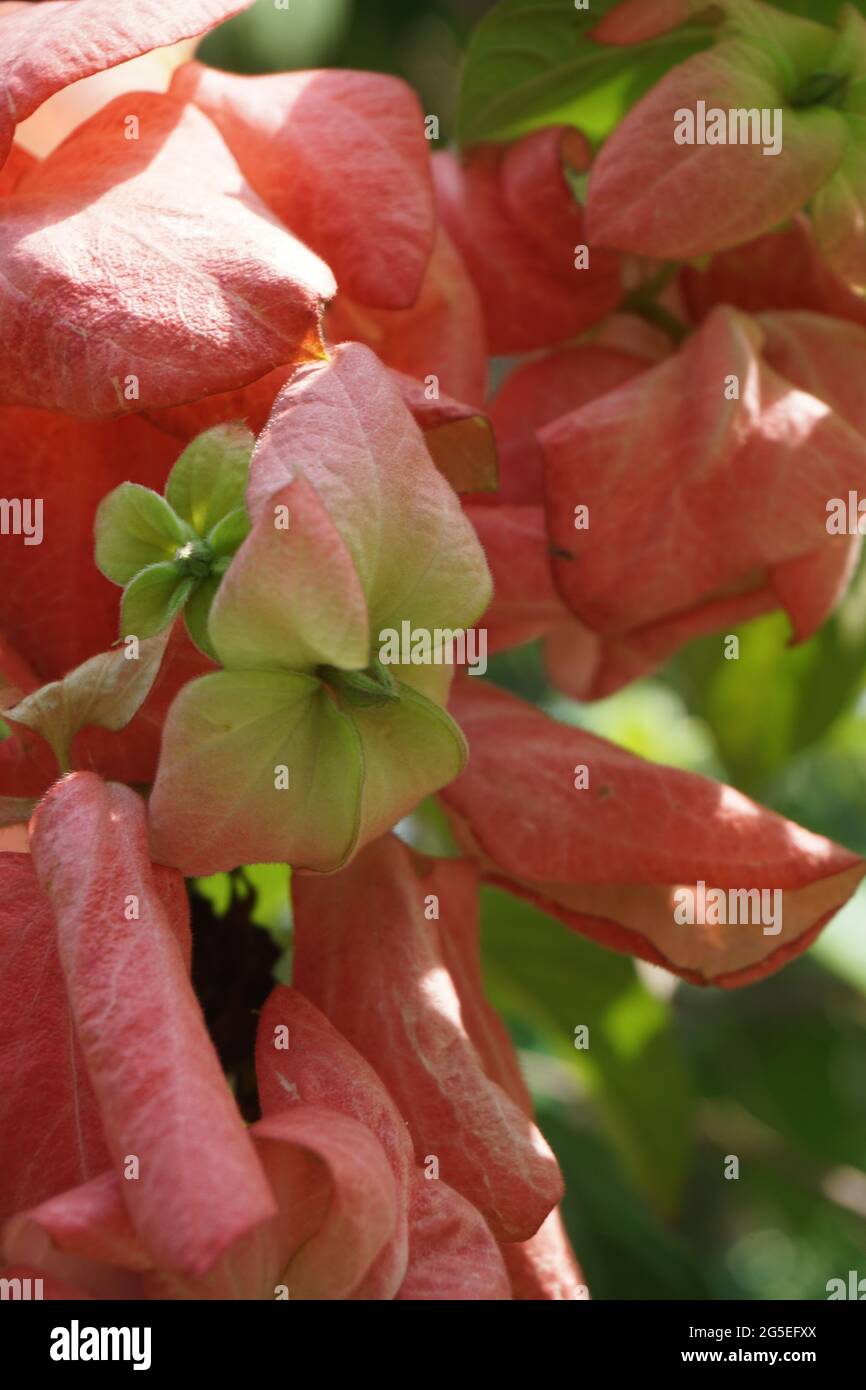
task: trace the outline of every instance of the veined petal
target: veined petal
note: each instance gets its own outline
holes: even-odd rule
[[[500,458],[500,488],[489,498],[491,505],[537,503],[543,501],[543,459],[536,433],[544,426],[614,389],[646,369],[648,363],[637,355],[593,344],[572,347],[531,360],[509,374],[489,410]]]
[[[0,1091],[0,1220],[94,1176],[108,1166],[109,1158],[96,1100],[73,1028],[57,946],[55,921],[50,902],[40,889],[29,853],[0,853],[0,1063],[5,1081]]]
[[[559,592],[583,624],[603,638],[642,652],[646,666],[659,663],[684,640],[784,605],[798,639],[810,635],[827,617],[846,586],[859,545],[859,536],[827,534],[827,501],[866,483],[866,442],[826,401],[798,389],[765,363],[760,322],[727,308],[718,308],[677,355],[541,430],[549,531],[554,547],[553,568]],[[589,525],[576,527],[576,507],[586,507]]]
[[[63,779],[41,804],[34,819],[31,840],[34,868],[56,917],[60,955],[78,1040],[95,1091],[115,1172],[124,1179],[124,1200],[136,1230],[156,1262],[190,1274],[203,1273],[240,1234],[273,1214],[275,1205],[205,1027],[181,951],[156,886],[147,846],[144,804],[133,791],[82,772]]]
[[[436,153],[433,163],[441,219],[461,254],[480,293],[490,351],[495,355],[534,350],[574,337],[611,312],[621,297],[619,258],[597,243],[589,248],[583,209],[576,201],[564,175],[563,159],[579,170],[586,168],[590,150],[580,132],[560,126],[530,133],[510,147],[481,146],[461,161],[450,152]],[[588,247],[589,263],[578,269],[577,248]]]
[[[463,849],[477,858],[485,878],[527,898],[605,946],[639,955],[699,984],[739,985],[767,975],[807,948],[823,925],[851,896],[864,873],[863,861],[856,855],[760,807],[736,790],[694,775],[650,763],[581,730],[558,724],[506,693],[462,681],[451,704],[470,741],[473,754],[465,774],[442,793]],[[677,922],[677,890],[697,893],[700,882],[709,890],[767,893],[758,906],[775,921],[758,920],[754,900],[730,899],[733,915],[746,915],[747,921]],[[575,779],[578,769],[587,768],[589,785],[576,790]]]
[[[588,1298],[588,1294],[583,1275],[574,1255],[558,1207],[548,1217],[539,1230],[529,1241],[504,1245],[501,1249],[510,1280],[513,1299],[520,1301],[568,1301]]]
[[[350,855],[357,840],[364,764],[359,739],[351,721],[341,713],[319,680],[299,673],[221,671],[189,684],[181,691],[167,717],[158,774],[149,805],[151,840],[155,859],[179,867],[187,875],[207,875],[246,863],[289,862],[293,867],[329,871],[339,867]]]
[[[441,932],[448,932],[455,907],[450,898],[458,893],[461,907],[477,918],[476,897],[465,898],[462,866],[443,862],[431,867],[420,864],[398,840],[390,836],[369,845],[341,875],[298,879],[295,885],[296,932],[295,983],[323,1011],[378,1072],[409,1125],[419,1165],[435,1155],[442,1180],[478,1207],[498,1239],[521,1240],[532,1235],[561,1196],[561,1181],[555,1159],[531,1119],[488,1074],[462,1020],[461,1003],[445,962],[437,925],[424,913],[431,894],[445,920]]]
[[[370,643],[365,597],[349,551],[317,493],[303,474],[278,490],[262,508],[251,534],[239,549],[220,586],[208,620],[211,639],[222,663],[233,669],[306,671],[322,665],[361,670],[369,664]]]
[[[299,369],[275,403],[273,413],[253,455],[247,504],[256,519],[275,492],[301,474],[313,486],[351,555],[366,597],[373,645],[382,629],[397,629],[404,620],[421,629],[468,627],[484,607],[489,595],[489,577],[481,549],[452,489],[434,466],[419,431],[388,372],[367,347],[353,342],[337,348],[329,363]]]
[[[388,1159],[393,1175],[397,1200],[395,1231],[352,1296],[356,1299],[393,1299],[403,1280],[408,1262],[409,1193],[412,1170],[412,1147],[404,1122],[387,1090],[371,1067],[309,1000],[295,990],[280,986],[272,992],[261,1014],[256,1049],[256,1065],[262,1109],[266,1120],[285,1112],[287,1107],[324,1106],[363,1125],[377,1139]]]
[[[429,794],[452,781],[464,767],[467,754],[466,744],[458,726],[439,702],[446,699],[451,673],[444,668],[421,667],[417,670],[438,679],[444,672],[448,685],[431,692],[432,698],[406,684],[407,668],[397,668],[400,701],[377,708],[352,708],[350,717],[363,751],[364,777],[357,847],[362,846],[391,828]]]
[[[510,1299],[509,1283],[503,1259],[489,1228],[477,1208],[441,1180],[427,1180],[420,1171],[413,1175],[410,1199],[410,1254],[406,1276],[396,1296],[401,1301],[497,1301]]]
[[[192,63],[178,70],[171,90],[184,100],[194,101],[218,126],[253,188],[283,222],[332,267],[341,291],[373,307],[392,309],[411,306],[418,296],[434,239],[435,213],[423,114],[412,88],[397,78],[379,73],[330,70],[239,76]]]
[[[459,252],[440,223],[420,291],[409,309],[375,309],[340,292],[329,307],[326,318],[326,334],[334,343],[347,339],[367,343],[388,367],[425,381],[434,376],[439,391],[479,407],[486,397],[488,361],[483,311],[479,293]]]
[[[63,144],[21,181],[4,203],[0,239],[5,274],[0,298],[5,349],[0,367],[0,399],[3,403],[44,407],[82,416],[103,416],[180,403],[251,382],[280,363],[322,356],[319,320],[323,302],[335,292],[329,268],[276,221],[247,185],[218,131],[199,110],[160,93],[120,96],[77,129]],[[138,140],[123,138],[131,103],[140,126]]]
[[[731,247],[767,232],[801,210],[842,161],[848,141],[848,123],[843,113],[824,107],[797,109],[787,103],[786,90],[797,64],[781,45],[736,37],[675,67],[633,108],[604,146],[592,169],[587,200],[588,229],[595,243],[661,259],[685,260]],[[773,120],[780,148],[773,155],[764,154],[769,145],[749,140],[718,144],[675,141],[679,113],[690,113],[696,122],[703,110],[721,111],[726,121],[731,111],[767,112]],[[798,35],[800,61],[819,68],[835,38],[832,30],[792,19],[766,7],[768,14],[795,25],[802,24],[809,41]]]
[[[318,1104],[291,1105],[266,1117],[253,1127],[253,1137],[280,1204],[283,1227],[277,1282],[286,1284],[291,1300],[350,1299],[394,1238],[400,1219],[401,1196],[395,1175],[382,1144],[366,1125],[347,1115]],[[296,1229],[285,1240],[285,1226],[298,1225],[298,1193],[281,1193],[279,1161],[286,1145],[298,1149],[318,1160],[315,1166],[320,1187],[323,1167],[327,1176],[326,1205],[319,1225],[301,1240]]]

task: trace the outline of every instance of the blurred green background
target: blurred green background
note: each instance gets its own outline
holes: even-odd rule
[[[594,1298],[822,1299],[827,1280],[866,1269],[866,898],[861,892],[805,957],[765,983],[734,992],[699,990],[655,969],[602,950],[505,894],[489,889],[484,896],[484,943],[489,992],[510,1023],[536,1096],[541,1124],[559,1157],[567,1180],[566,1218]],[[866,572],[861,572],[840,612],[811,643],[790,650],[785,619],[773,616],[742,628],[739,661],[724,660],[721,635],[691,645],[662,673],[594,706],[580,706],[549,689],[535,648],[510,653],[494,662],[489,676],[563,719],[585,726],[651,759],[718,777],[801,823],[866,855]],[[481,0],[291,0],[288,13],[260,0],[255,7],[206,39],[201,55],[215,65],[250,72],[314,66],[348,66],[400,73],[416,87],[426,111],[438,114],[446,140],[455,130],[461,56],[474,23],[491,6]],[[284,870],[251,870],[256,919],[285,947],[289,939]],[[636,93],[610,82],[591,99],[601,135]],[[589,1026],[590,1049],[574,1048],[575,1027]],[[739,1158],[739,1178],[724,1176],[729,1154]],[[226,908],[226,883],[206,886]]]

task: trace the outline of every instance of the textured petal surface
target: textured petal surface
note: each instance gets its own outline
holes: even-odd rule
[[[466,772],[442,794],[464,849],[477,857],[486,878],[530,899],[604,945],[656,962],[696,983],[742,984],[771,972],[805,949],[832,914],[847,901],[865,872],[859,857],[764,809],[735,790],[700,777],[649,763],[589,733],[555,723],[523,702],[490,687],[480,690],[464,681],[456,688],[452,708],[468,737],[473,754]],[[780,931],[768,936],[759,923],[680,925],[675,919],[675,890],[702,882],[710,889],[768,890],[781,892]],[[589,786],[575,790],[576,768],[588,768]]]
[[[209,622],[210,637],[223,664],[234,669],[274,669],[307,670],[323,664],[361,670],[367,665],[370,644],[364,593],[346,546],[313,487],[302,474],[278,491],[262,510],[252,532],[235,557],[215,598]],[[286,527],[276,524],[285,518]]]
[[[441,219],[465,261],[481,295],[490,351],[497,355],[536,349],[578,335],[615,307],[621,295],[619,258],[597,246],[589,248],[589,266],[576,268],[576,249],[588,242],[583,211],[574,198],[563,172],[563,156],[576,168],[585,168],[589,152],[579,132],[556,127],[531,134],[508,149],[481,146],[461,164],[450,152],[438,152],[433,161]]]
[[[588,1298],[588,1291],[566,1234],[558,1208],[551,1213],[537,1233],[527,1242],[502,1246],[502,1252],[510,1279],[513,1299],[521,1301],[566,1301]]]
[[[555,587],[551,565],[552,557],[542,506],[480,505],[473,503],[466,507],[485,552],[494,582],[494,596],[480,623],[488,632],[488,650],[495,652],[536,640],[565,622],[578,626]]]
[[[173,704],[166,723],[158,773],[149,806],[151,842],[155,859],[179,868],[187,875],[205,875],[235,868],[243,863],[288,862],[294,867],[330,871],[345,862],[357,840],[363,767],[359,738],[350,720],[341,714],[319,681],[304,674],[221,671],[186,686]]]
[[[94,655],[106,651],[119,636],[119,589],[100,574],[94,563],[94,517],[101,498],[125,479],[161,491],[180,446],[137,416],[108,421],[83,421],[51,412],[13,408],[0,410],[0,497],[26,497],[41,502],[41,543],[31,546],[24,535],[7,535],[0,546],[1,642],[10,644],[33,671],[32,688],[59,678]],[[153,691],[139,714],[121,737],[99,730],[84,730],[74,745],[73,766],[93,768],[120,781],[149,782],[154,774],[164,714],[180,685],[210,667],[177,626]],[[12,739],[0,744],[0,781],[4,793],[25,795],[44,790],[56,774],[56,764],[31,750],[41,741],[33,740],[13,759]]]
[[[358,841],[359,847],[387,831],[417,806],[425,796],[447,784],[463,770],[467,754],[465,741],[459,728],[437,701],[447,698],[448,685],[435,692],[435,700],[401,681],[399,702],[378,708],[351,710],[351,720],[362,747],[364,762],[364,780]],[[443,668],[432,668],[437,675]]]
[[[301,368],[279,398],[253,456],[248,497],[251,514],[256,518],[277,490],[301,474],[313,486],[350,553],[367,599],[372,641],[378,646],[378,633],[406,621],[421,629],[468,626],[483,608],[489,595],[489,578],[480,547],[454,493],[432,463],[419,430],[403,402],[391,376],[366,346],[348,343],[337,349],[330,363]]]
[[[866,401],[861,385],[866,366],[866,332],[862,326],[849,323],[841,323],[823,313],[773,313],[760,314],[758,319],[762,335],[762,356],[772,369],[798,389],[822,400],[861,435],[866,435]]]
[[[322,355],[319,322],[322,303],[335,291],[330,270],[269,214],[246,183],[217,130],[200,111],[161,94],[143,93],[134,97],[141,138],[124,139],[131,98],[123,95],[98,112],[20,182],[4,206],[0,245],[4,266],[0,398],[4,403],[45,407],[83,416],[101,416],[187,401],[253,381],[278,364]]]
[[[497,1301],[510,1299],[511,1295],[503,1258],[484,1219],[475,1207],[441,1180],[428,1180],[419,1172],[413,1176],[410,1198],[409,1263],[405,1279],[396,1297],[404,1301]]]
[[[680,279],[690,314],[699,322],[718,304],[727,304],[751,313],[769,310],[798,310],[824,314],[866,325],[866,302],[832,271],[820,255],[806,217],[798,216],[786,227],[714,256],[703,269],[690,266],[683,268]]]
[[[495,490],[498,484],[498,463],[496,445],[490,420],[475,407],[440,394],[433,399],[428,398],[428,386],[402,373],[393,371],[394,380],[404,400],[423,432],[426,446],[438,469],[458,493]]]
[[[136,417],[108,422],[88,422],[49,412],[11,408],[0,411],[0,496],[42,499],[42,539],[39,545],[27,544],[25,535],[8,535],[0,547],[0,589],[3,595],[0,629],[42,680],[56,679],[113,643],[118,635],[119,591],[95,568],[93,530],[95,512],[102,497],[126,479],[160,490],[179,450],[177,444]],[[27,583],[18,582],[26,566]]]
[[[36,874],[52,905],[57,922],[59,949],[77,1035],[97,1098],[115,1171],[123,1176],[125,1201],[137,1231],[156,1261],[185,1272],[201,1273],[244,1231],[273,1213],[274,1203],[204,1025],[181,952],[156,886],[147,850],[144,805],[133,792],[85,773],[65,778],[42,804],[35,818],[31,844]],[[138,1159],[138,1176],[130,1176],[129,1158]]]
[[[773,44],[736,39],[693,57],[671,70],[628,114],[602,149],[591,174],[587,204],[588,227],[593,240],[614,248],[663,259],[687,259],[731,247],[762,234],[800,211],[835,169],[847,145],[847,124],[842,114],[823,106],[802,111],[785,105],[783,83],[797,80]],[[721,144],[675,143],[676,111],[697,112],[700,101],[710,110],[782,111],[781,149],[769,157],[755,141]],[[812,39],[811,63],[820,67],[820,46]],[[807,31],[832,38],[832,31],[808,24]]]
[[[729,309],[717,309],[678,355],[542,430],[550,537],[556,548],[554,571],[560,592],[580,620],[599,635],[638,646],[651,665],[693,635],[717,629],[779,605],[787,608],[797,639],[809,636],[827,618],[849,580],[860,537],[827,534],[827,500],[866,484],[866,443],[848,422],[817,397],[797,390],[760,357],[763,340],[759,324]],[[589,507],[589,527],[575,530],[575,507]]]
[[[496,449],[489,422],[477,406],[456,400],[440,391],[436,397],[430,398],[431,385],[393,369],[394,382],[407,407],[424,433],[425,442],[436,466],[457,492],[494,488],[497,475]],[[207,397],[191,404],[150,412],[148,417],[159,429],[187,442],[206,429],[229,422],[242,421],[257,435],[266,424],[276,398],[293,373],[293,367],[282,367],[240,390]],[[365,339],[356,322],[341,335],[347,338]],[[368,344],[381,352],[382,345],[372,333]],[[481,358],[486,372],[486,353],[482,348]],[[418,362],[410,362],[410,367],[417,368]]]
[[[606,347],[593,345],[575,347],[535,359],[519,367],[506,378],[490,409],[500,462],[500,486],[491,503],[540,503],[543,499],[543,459],[536,435],[539,429],[624,383],[647,367],[646,361],[638,356]]]
[[[0,1220],[59,1191],[90,1179],[107,1167],[109,1160],[95,1097],[74,1032],[58,952],[54,918],[49,901],[39,887],[29,853],[0,853],[0,1064],[4,1079],[0,1094]]]
[[[36,159],[19,145],[13,145],[0,173],[0,198],[13,192],[21,180],[36,164]],[[0,7],[0,18],[2,18],[2,7]]]
[[[415,95],[405,83],[385,74],[336,70],[296,72],[244,77],[188,63],[176,75],[172,90],[184,100],[192,100],[216,122],[252,186],[283,222],[332,267],[341,291],[369,306],[390,309],[411,306],[418,297],[434,238],[435,212],[423,115]]]
[[[448,898],[459,894],[462,911],[476,912],[475,902],[464,893],[464,866],[443,862],[421,874],[407,848],[391,836],[370,845],[342,874],[326,878],[303,878],[295,884],[296,937],[295,983],[324,1012],[378,1071],[409,1124],[419,1164],[433,1154],[439,1160],[441,1178],[478,1207],[499,1239],[523,1240],[533,1233],[558,1199],[562,1188],[556,1162],[531,1120],[488,1076],[462,1021],[460,999],[444,961],[437,924],[424,914],[431,894],[445,917],[455,910]]]
[[[377,1074],[310,1001],[297,991],[280,986],[272,992],[261,1014],[256,1049],[256,1065],[262,1109],[266,1119],[285,1111],[288,1105],[319,1104],[357,1121],[375,1136],[388,1158],[397,1192],[397,1224],[394,1234],[353,1296],[357,1298],[392,1299],[402,1283],[408,1263],[408,1209],[413,1150],[404,1121]]]
[[[326,320],[326,333],[333,342],[349,339],[367,343],[386,365],[423,381],[434,375],[441,392],[479,406],[486,396],[488,365],[483,310],[478,290],[454,244],[440,224],[419,295],[411,307],[403,310],[377,310],[339,293],[329,308]]]
[[[298,1226],[298,1205],[310,1202],[310,1192],[282,1191],[278,1170],[272,1177],[284,1224],[281,1239],[279,1282],[287,1284],[290,1300],[349,1299],[366,1278],[372,1266],[393,1239],[400,1219],[401,1193],[386,1152],[372,1131],[356,1119],[318,1104],[290,1105],[259,1122],[252,1132],[267,1172],[274,1167],[268,1149],[289,1145],[314,1157],[316,1162],[311,1181],[321,1183],[321,1168],[326,1170],[328,1183],[327,1204],[320,1223],[313,1233],[293,1231],[286,1242],[285,1226]]]
[[[9,1258],[26,1260],[52,1277],[68,1280],[89,1296],[113,1299],[142,1298],[141,1274],[151,1267],[151,1259],[136,1232],[124,1203],[123,1182],[113,1171],[104,1171],[94,1179],[58,1193],[28,1210],[18,1213],[3,1230],[3,1246]]]

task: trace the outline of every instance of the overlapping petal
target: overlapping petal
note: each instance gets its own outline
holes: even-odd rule
[[[56,917],[59,951],[76,1034],[101,1113],[106,1140],[135,1229],[155,1258],[169,1267],[192,1274],[203,1273],[231,1240],[273,1213],[274,1205],[205,1028],[181,951],[156,885],[147,846],[144,805],[132,791],[85,773],[66,778],[43,801],[35,817],[31,841],[34,869]]]
[[[479,407],[486,397],[488,369],[484,316],[480,295],[461,256],[440,223],[418,297],[408,309],[375,309],[340,292],[329,308],[326,320],[326,332],[333,342],[348,339],[364,342],[391,368],[426,383],[433,377],[438,392]]]
[[[866,325],[866,305],[862,297],[833,272],[819,253],[807,217],[798,215],[788,226],[716,255],[702,268],[688,266],[683,268],[680,278],[689,312],[699,322],[717,305],[726,304],[750,313],[774,310],[806,311]]]
[[[588,1298],[588,1290],[565,1231],[559,1209],[551,1213],[537,1233],[527,1242],[501,1246],[511,1285],[512,1298],[517,1301],[569,1301]]]
[[[230,1299],[338,1299],[350,1296],[393,1233],[397,1218],[396,1187],[385,1153],[369,1129],[353,1119],[317,1104],[287,1108],[251,1127],[250,1133],[263,1177],[268,1182],[277,1210],[273,1216],[244,1232],[222,1250],[217,1260],[203,1273],[191,1275],[160,1264],[136,1232],[124,1202],[124,1182],[111,1172],[22,1212],[6,1225],[3,1241],[6,1258],[32,1261],[43,1271],[73,1280],[81,1292],[113,1298]]]
[[[509,147],[479,147],[461,163],[449,152],[439,152],[433,160],[441,218],[468,267],[481,296],[490,351],[495,355],[532,350],[576,336],[609,313],[619,301],[621,293],[619,259],[597,245],[589,246],[589,264],[578,269],[578,248],[587,246],[585,218],[568,185],[562,161],[582,171],[589,162],[589,147],[577,130],[555,127],[533,133]]]
[[[84,421],[51,412],[11,408],[0,411],[0,496],[41,500],[42,534],[39,545],[31,544],[24,534],[4,536],[0,552],[0,590],[3,594],[0,630],[42,680],[55,679],[112,644],[118,636],[117,590],[98,572],[93,561],[93,521],[100,499],[125,478],[160,491],[179,447],[138,417],[106,422]],[[26,584],[20,581],[26,566]]]
[[[441,1180],[428,1180],[420,1173],[415,1173],[410,1192],[410,1232],[409,1261],[406,1276],[396,1296],[401,1301],[500,1301],[512,1298],[504,1260],[483,1217],[475,1207]]]
[[[391,374],[397,390],[423,432],[425,443],[437,468],[457,492],[494,489],[497,478],[497,452],[489,420],[478,407],[444,394],[433,381],[423,381],[391,368]],[[186,442],[213,426],[242,420],[257,435],[263,430],[279,393],[294,374],[294,366],[278,368],[251,385],[237,391],[213,395],[187,405],[149,412],[148,418],[156,427]],[[365,338],[383,360],[384,344],[379,334],[371,332]],[[365,339],[360,323],[353,317],[353,329],[342,336]],[[417,370],[420,364],[414,360],[411,365]]]
[[[109,1164],[96,1100],[72,1025],[51,906],[38,884],[29,853],[0,853],[0,1063],[5,1078],[0,1096],[0,1220],[57,1192],[88,1180]]]
[[[529,899],[602,944],[663,965],[697,984],[741,985],[772,971],[806,948],[823,925],[850,897],[865,871],[858,856],[762,808],[738,792],[695,775],[651,764],[587,732],[555,723],[530,706],[489,686],[482,689],[465,679],[456,686],[451,708],[468,736],[473,754],[466,772],[442,793],[463,849],[477,858],[485,878]],[[766,935],[761,924],[679,924],[675,919],[675,890],[702,882],[710,889],[778,891],[782,894],[779,931]],[[588,785],[576,787],[578,770],[587,769]]]
[[[221,671],[191,683],[180,692],[167,717],[156,783],[149,804],[151,846],[155,858],[180,868],[186,875],[205,875],[234,868],[243,863],[292,862],[292,866],[327,871],[342,864],[350,855],[358,837],[364,774],[362,746],[353,722],[341,712],[319,680],[305,673],[268,671]]]
[[[424,796],[457,775],[466,757],[462,735],[441,707],[454,671],[442,662],[393,665],[391,693],[370,705],[353,699],[341,683],[344,673],[363,672],[375,659],[384,633],[406,624],[429,634],[468,626],[485,604],[490,581],[482,550],[454,492],[437,470],[391,376],[368,348],[348,343],[320,368],[301,369],[281,394],[253,455],[248,498],[254,528],[235,558],[212,608],[209,632],[226,670],[186,688],[168,718],[159,773],[149,808],[155,856],[190,873],[211,873],[247,862],[286,860],[296,867],[327,871],[340,867],[355,849],[389,828]]]
[[[650,669],[688,638],[781,606],[787,610],[797,639],[806,638],[820,626],[844,591],[858,553],[859,536],[827,534],[827,501],[866,484],[866,444],[852,425],[821,398],[798,389],[763,360],[763,327],[736,311],[716,309],[680,353],[542,430],[548,520],[557,588],[580,621],[604,640],[634,653],[635,665]],[[613,688],[596,679],[596,694]],[[580,529],[578,507],[589,508]]]
[[[843,157],[849,138],[845,115],[826,106],[796,107],[788,103],[799,82],[829,63],[835,36],[829,29],[768,10],[781,31],[757,41],[751,36],[731,38],[673,68],[628,114],[604,146],[592,169],[587,201],[588,226],[592,239],[600,244],[661,259],[688,259],[731,247],[767,232],[800,211],[833,173]],[[744,139],[723,144],[675,141],[676,113],[703,111],[774,113],[781,148],[767,156],[762,142]]]
[[[419,1164],[435,1155],[442,1179],[481,1210],[498,1239],[523,1240],[533,1234],[562,1193],[556,1162],[531,1120],[488,1075],[462,1019],[461,1001],[447,966],[441,939],[463,929],[477,933],[477,902],[473,877],[466,881],[466,866],[445,862],[424,866],[393,836],[370,844],[340,876],[299,878],[295,885],[296,940],[294,980],[378,1071],[408,1123]],[[479,983],[474,981],[467,992],[474,996]]]
[[[255,380],[278,364],[322,355],[319,322],[323,302],[334,293],[334,281],[328,267],[274,219],[245,182],[219,132],[201,112],[161,93],[118,97],[77,129],[58,149],[22,179],[5,203],[0,242],[3,328],[0,391],[2,403],[45,407],[83,416],[102,416],[180,403]],[[137,139],[127,139],[131,102],[138,122]]]
[[[411,306],[418,297],[433,244],[435,212],[423,115],[413,91],[399,79],[384,74],[335,70],[285,73],[248,77],[221,72],[193,62],[178,70],[171,89],[181,99],[194,102],[218,125],[251,185],[281,220],[332,267],[341,291],[371,308],[399,309]]]
[[[489,409],[499,456],[499,490],[488,500],[495,505],[541,503],[543,499],[543,461],[537,433],[541,428],[624,383],[647,367],[647,360],[642,356],[603,345],[592,344],[573,347],[530,360],[509,374]]]
[[[397,1220],[394,1232],[353,1295],[357,1298],[393,1299],[405,1276],[409,1257],[409,1194],[413,1168],[411,1142],[405,1125],[389,1093],[371,1067],[311,1002],[294,989],[275,988],[262,1012],[256,1047],[256,1064],[262,1108],[266,1119],[294,1105],[318,1104],[358,1122],[374,1135],[389,1159],[397,1194]]]
[[[457,497],[431,463],[421,435],[392,380],[368,347],[350,342],[335,350],[330,363],[300,368],[279,398],[252,459],[248,500],[251,513],[256,518],[280,488],[301,474],[312,485],[347,547],[366,597],[372,641],[376,642],[380,631],[408,620],[417,628],[469,626],[483,607],[489,592],[489,578],[471,527],[462,514]]]

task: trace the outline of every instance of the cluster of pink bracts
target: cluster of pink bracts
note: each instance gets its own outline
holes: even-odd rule
[[[642,203],[660,100],[651,92],[607,144],[591,173],[586,210],[575,199],[565,171],[586,172],[590,150],[577,131],[545,128],[507,146],[431,155],[416,97],[396,78],[340,71],[244,78],[184,63],[165,92],[120,92],[40,160],[15,141],[16,127],[62,87],[215,25],[244,5],[226,0],[78,0],[78,4],[0,4],[0,493],[44,500],[44,537],[0,536],[0,682],[11,735],[0,743],[0,1212],[4,1274],[39,1275],[53,1298],[568,1299],[586,1295],[557,1213],[562,1177],[540,1132],[506,1030],[483,998],[476,929],[480,878],[537,903],[569,927],[703,984],[744,985],[803,951],[864,875],[861,859],[718,784],[643,761],[484,684],[440,670],[404,671],[395,709],[344,708],[323,692],[322,670],[362,671],[382,625],[486,626],[493,651],[543,638],[552,683],[578,698],[597,698],[656,668],[687,639],[783,607],[799,640],[815,632],[846,590],[860,536],[828,534],[825,503],[866,485],[866,309],[796,214],[822,180],[796,143],[773,195],[736,225],[706,217],[677,183],[674,215]],[[15,707],[51,685],[55,727],[76,703],[62,679],[117,641],[119,593],[94,564],[94,522],[100,502],[125,480],[162,492],[180,449],[207,429],[240,419],[256,436],[246,497],[252,527],[219,588],[209,622],[216,664],[175,623],[154,684],[125,728],[75,715],[72,772],[60,778],[50,746]],[[192,987],[185,876],[278,859],[294,866],[295,986],[276,988],[261,1013],[256,1059],[262,1118],[248,1130],[226,1083]],[[674,924],[674,888],[701,880],[715,887],[783,890],[784,930]],[[430,860],[389,833],[429,793],[439,792],[464,859]],[[632,312],[657,269],[634,257],[713,257],[703,269],[679,269],[662,294],[675,336]],[[304,777],[302,814],[275,812],[273,777],[288,713]],[[714,78],[703,54],[664,79],[703,94]],[[489,357],[519,358],[492,403],[486,401]],[[690,12],[686,5],[644,7],[651,30]],[[644,38],[630,2],[612,42]],[[274,500],[293,516],[285,543],[270,522]],[[756,153],[733,152],[732,180]]]

